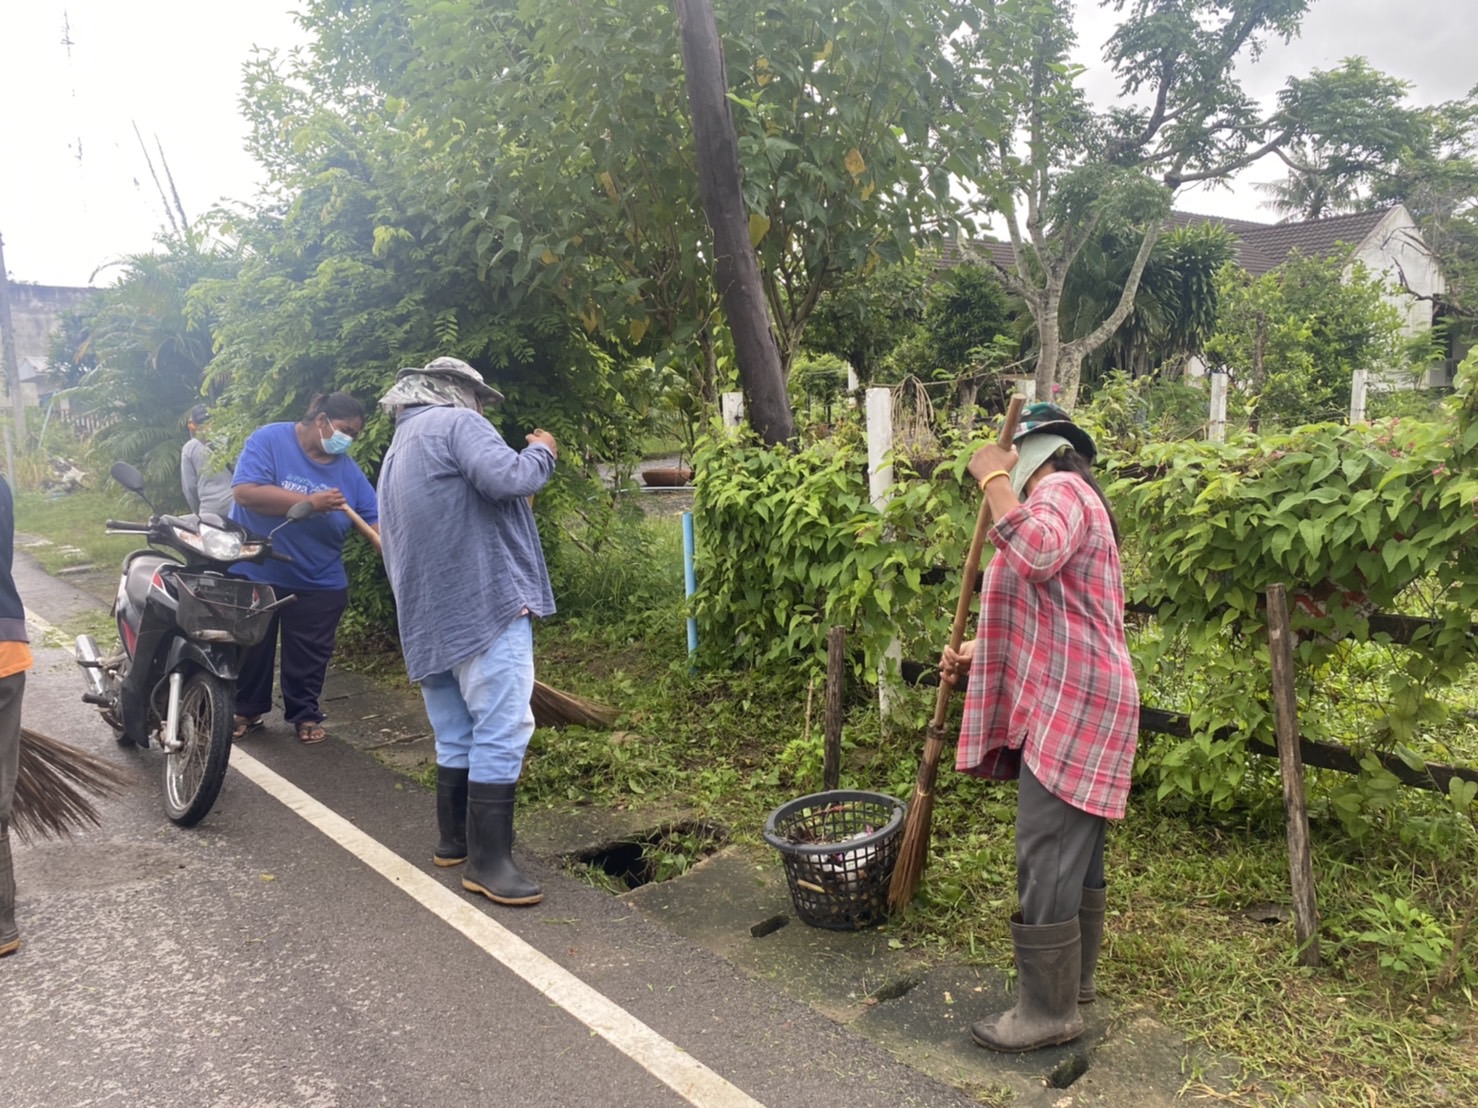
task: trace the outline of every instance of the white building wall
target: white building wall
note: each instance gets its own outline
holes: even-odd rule
[[[1402,316],[1404,334],[1414,337],[1431,329],[1433,316],[1433,296],[1445,292],[1445,280],[1436,262],[1424,245],[1413,218],[1404,206],[1397,205],[1355,251],[1354,260],[1362,262],[1371,273],[1379,277],[1389,286],[1384,295]]]

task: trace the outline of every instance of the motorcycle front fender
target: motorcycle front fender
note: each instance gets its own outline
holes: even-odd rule
[[[202,669],[226,681],[235,682],[239,677],[241,648],[232,644],[205,643],[177,636],[171,643],[165,661],[164,672],[168,674],[195,668]]]

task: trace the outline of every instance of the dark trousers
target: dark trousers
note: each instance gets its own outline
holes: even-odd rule
[[[1108,820],[1085,813],[1047,791],[1023,761],[1020,771],[1016,831],[1018,900],[1023,924],[1034,926],[1064,923],[1077,917],[1084,887],[1099,888],[1104,886],[1104,847]]]
[[[293,725],[325,719],[318,702],[334,647],[337,628],[348,601],[348,588],[333,590],[292,592],[298,599],[279,610],[262,642],[244,652],[237,688],[236,714],[248,717],[263,716],[272,710],[273,673],[279,635],[281,639],[281,686],[286,720]],[[274,588],[279,598],[290,591]]]
[[[22,703],[27,674],[24,670],[0,679],[0,823],[9,823],[18,777]]]

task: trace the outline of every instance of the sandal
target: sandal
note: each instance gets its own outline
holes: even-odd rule
[[[316,744],[325,740],[328,736],[320,721],[301,721],[296,726],[297,737],[304,744]]]
[[[235,715],[233,721],[233,740],[240,740],[249,733],[264,728],[263,716],[248,717],[240,715]]]

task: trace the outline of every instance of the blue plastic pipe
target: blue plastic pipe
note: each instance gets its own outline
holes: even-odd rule
[[[691,511],[682,513],[684,570],[685,580],[685,597],[690,599],[696,591],[694,525]],[[698,633],[696,619],[690,614],[687,619],[687,639],[690,658],[695,655],[698,647]]]

